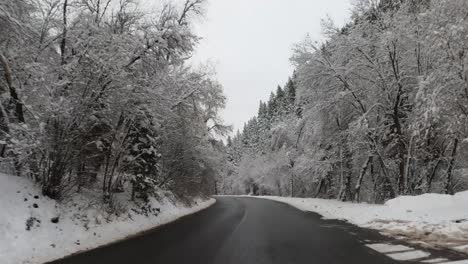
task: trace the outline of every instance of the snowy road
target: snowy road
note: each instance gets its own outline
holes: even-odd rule
[[[298,263],[337,264],[398,263],[385,255],[371,249],[365,244],[382,242],[383,238],[375,232],[363,229],[338,221],[324,221],[317,214],[303,212],[287,205],[273,201],[253,198],[225,197],[217,197],[217,203],[208,209],[151,232],[145,235],[56,262],[54,264],[86,264],[90,263],[109,264],[131,263],[138,264],[177,263],[255,264],[277,264]]]

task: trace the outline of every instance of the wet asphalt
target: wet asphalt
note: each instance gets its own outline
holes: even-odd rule
[[[51,264],[191,264],[195,263],[206,264],[350,264],[388,264],[397,262],[366,247],[364,242],[374,235],[365,230],[337,221],[322,220],[319,215],[298,210],[288,205],[268,200],[244,197],[216,197],[217,201],[213,206],[198,213],[183,218],[175,222],[133,238],[57,261]]]

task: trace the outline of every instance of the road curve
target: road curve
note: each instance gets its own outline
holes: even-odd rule
[[[303,212],[284,204],[268,200],[253,198],[227,197],[217,197],[217,203],[210,208],[138,237],[61,260],[53,262],[53,264],[188,264],[196,263],[213,264],[365,264],[388,264],[396,262],[365,247],[356,234],[356,230],[350,232],[340,224],[330,225],[329,221],[321,220],[317,214]]]

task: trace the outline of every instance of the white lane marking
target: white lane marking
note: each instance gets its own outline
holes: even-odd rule
[[[413,250],[413,248],[401,245],[383,244],[367,244],[366,246],[372,249],[381,253],[389,253],[393,252],[404,251]]]
[[[444,258],[435,258],[437,259],[433,259],[422,261],[422,263],[439,263],[444,261],[448,261],[448,259]]]
[[[408,260],[413,260],[428,257],[430,256],[430,253],[419,250],[413,250],[415,251],[411,251],[399,253],[387,254],[387,256],[395,260],[403,261]]]
[[[467,260],[463,260],[457,261],[449,262],[439,263],[442,264],[468,264],[468,259]]]

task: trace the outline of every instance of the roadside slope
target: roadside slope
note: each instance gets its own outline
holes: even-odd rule
[[[64,257],[74,253],[95,248],[157,227],[206,208],[215,203],[215,199],[205,200],[199,199],[192,208],[177,201],[170,193],[161,191],[160,199],[152,199],[148,205],[130,202],[127,194],[120,194],[116,198],[114,206],[111,210],[100,202],[100,198],[91,196],[92,192],[79,195],[59,203],[41,195],[40,189],[28,179],[19,177],[0,174],[0,206],[2,210],[0,220],[0,258],[3,264],[34,263],[41,263]]]

